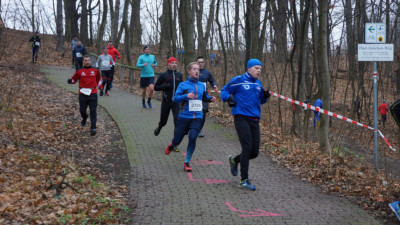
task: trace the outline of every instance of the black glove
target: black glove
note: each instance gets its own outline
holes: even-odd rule
[[[72,84],[72,79],[69,79],[67,80],[68,84]]]
[[[236,102],[231,95],[227,100],[227,102],[229,107],[236,107]]]
[[[270,93],[269,90],[265,91],[264,89],[263,94],[263,98],[268,99],[270,97]]]

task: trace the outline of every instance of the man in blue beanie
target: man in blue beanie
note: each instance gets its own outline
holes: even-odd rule
[[[240,141],[242,149],[241,153],[235,156],[231,155],[229,157],[229,162],[231,169],[231,173],[234,177],[238,175],[238,166],[240,163],[241,180],[238,187],[255,191],[255,186],[251,184],[248,178],[249,160],[257,157],[259,152],[260,140],[260,133],[259,122],[260,118],[261,104],[265,104],[270,96],[269,91],[264,90],[261,83],[258,79],[261,73],[262,63],[257,59],[250,59],[247,64],[247,72],[243,75],[234,77],[227,85],[225,85],[221,91],[221,98],[224,102],[228,102],[229,107],[232,107],[232,114],[234,117],[234,125]]]

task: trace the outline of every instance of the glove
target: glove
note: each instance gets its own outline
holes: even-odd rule
[[[231,95],[227,100],[227,102],[229,107],[236,107],[236,102]]]
[[[68,84],[72,84],[72,79],[69,79],[67,80]]]
[[[263,94],[263,98],[268,99],[270,97],[270,93],[269,90],[265,91],[264,89]]]

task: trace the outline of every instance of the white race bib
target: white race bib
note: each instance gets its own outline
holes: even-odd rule
[[[40,42],[35,42],[35,46],[40,46]]]
[[[82,94],[89,96],[90,96],[91,92],[92,92],[92,88],[81,88],[80,90]]]
[[[189,111],[202,111],[202,100],[189,100]]]
[[[78,52],[76,54],[77,59],[78,58],[82,57],[82,54]]]
[[[109,61],[102,61],[102,65],[105,67],[109,66],[110,65]]]

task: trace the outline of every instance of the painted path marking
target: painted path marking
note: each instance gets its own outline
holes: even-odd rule
[[[268,216],[282,216],[281,214],[273,213],[264,211],[259,209],[256,209],[254,210],[258,212],[254,212],[239,210],[237,209],[232,206],[227,202],[224,203],[229,207],[230,210],[242,213],[246,213],[238,216],[243,217],[251,217]]]

